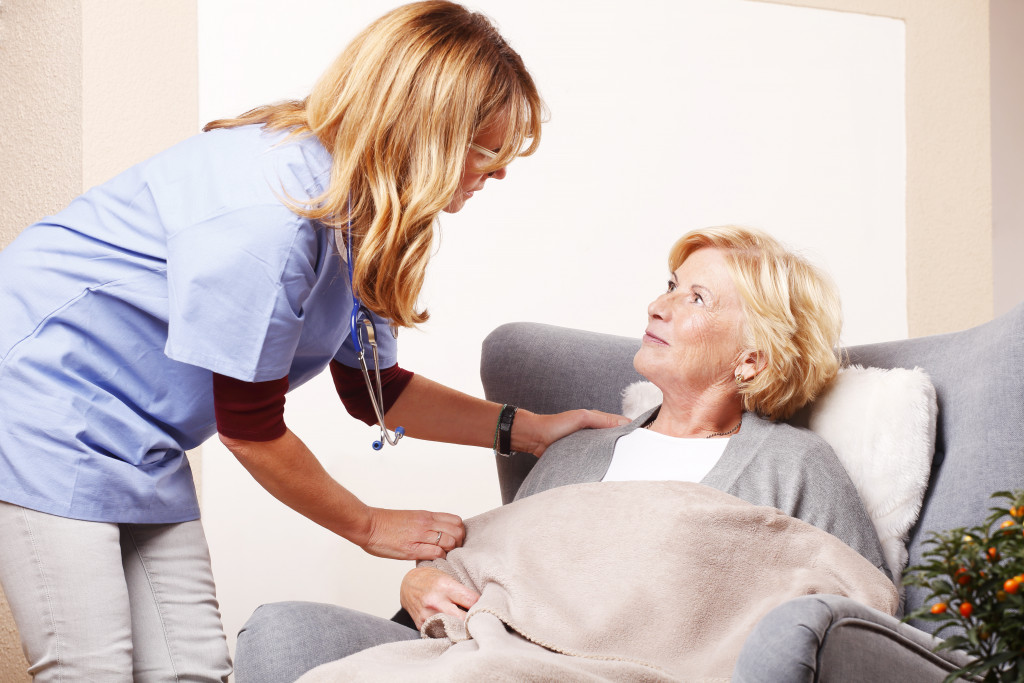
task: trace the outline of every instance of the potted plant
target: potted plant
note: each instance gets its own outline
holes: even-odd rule
[[[935,636],[951,630],[938,649],[960,649],[971,655],[973,662],[947,676],[946,683],[965,676],[984,681],[1024,683],[1024,524],[1024,490],[1015,492],[1001,491],[991,495],[1001,503],[994,506],[984,525],[971,528],[960,528],[933,534],[926,540],[922,563],[907,568],[904,583],[926,588],[930,593],[923,607],[904,617],[939,622]]]

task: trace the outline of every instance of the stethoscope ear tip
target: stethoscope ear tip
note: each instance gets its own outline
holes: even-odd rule
[[[372,443],[372,447],[375,451],[379,451],[383,448],[383,444],[382,441],[376,440]]]
[[[405,432],[404,428],[403,426],[399,426],[395,429],[394,433],[398,436],[404,436]]]

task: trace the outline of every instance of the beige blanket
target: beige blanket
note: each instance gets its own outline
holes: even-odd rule
[[[676,482],[583,483],[551,490],[468,519],[466,545],[433,564],[482,593],[465,622],[438,614],[424,625],[424,639],[383,645],[317,668],[299,680],[303,683],[331,681],[546,681],[614,680],[619,681],[728,680],[745,637],[764,614],[784,601],[803,594],[824,593],[844,595],[892,615],[898,598],[892,583],[865,559],[834,537],[772,508],[755,506],[704,485]]]

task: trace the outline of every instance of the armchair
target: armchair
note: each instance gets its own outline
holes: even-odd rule
[[[850,364],[883,368],[924,368],[934,384],[939,408],[934,459],[923,507],[908,540],[909,564],[921,562],[923,542],[930,532],[980,524],[987,515],[992,491],[1024,488],[1024,316],[1023,303],[1010,312],[983,325],[954,333],[847,348]],[[938,681],[967,661],[963,652],[932,652],[938,641],[930,633],[930,623],[913,621],[908,624],[838,596],[806,596],[781,605],[763,619],[746,640],[732,679],[743,683],[791,681]],[[582,406],[613,412],[621,411],[621,393],[626,386],[641,379],[631,365],[640,340],[531,323],[511,323],[495,329],[484,342],[480,373],[487,398],[545,414]],[[536,459],[530,454],[496,458],[503,504],[510,502]],[[927,594],[919,587],[906,588],[906,612],[921,606]]]

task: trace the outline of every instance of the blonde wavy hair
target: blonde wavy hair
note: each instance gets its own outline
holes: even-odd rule
[[[272,130],[289,130],[291,136],[315,135],[333,157],[329,189],[309,204],[290,206],[298,214],[343,231],[351,215],[354,258],[353,288],[366,306],[402,328],[427,321],[429,312],[415,310],[433,245],[435,220],[458,191],[470,144],[479,132],[495,124],[506,128],[498,156],[480,169],[483,174],[500,169],[517,157],[531,155],[539,144],[544,107],[532,79],[519,55],[510,47],[486,17],[451,2],[432,0],[400,6],[372,23],[351,42],[315,84],[308,98],[258,107],[236,118],[211,121],[203,131],[258,123]]]
[[[759,351],[765,366],[755,377],[738,387],[745,411],[754,411],[772,420],[788,418],[812,400],[835,379],[841,362],[839,340],[842,324],[841,304],[836,286],[825,273],[763,232],[738,226],[722,226],[692,231],[677,241],[670,251],[669,264],[673,272],[697,249],[711,247],[722,250],[731,276],[741,298],[745,319],[742,343],[745,351]]]

